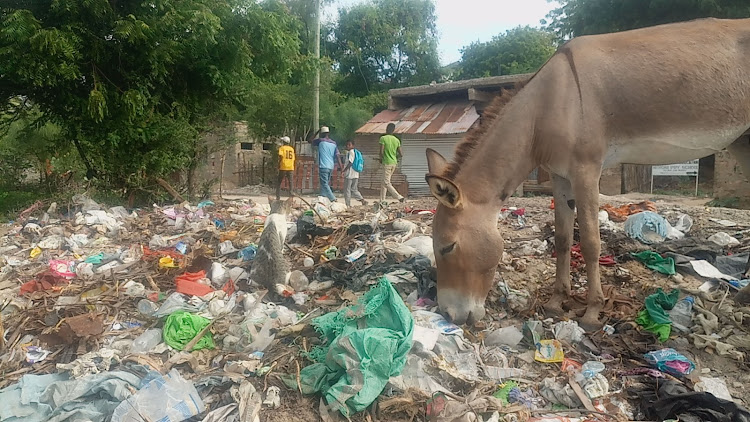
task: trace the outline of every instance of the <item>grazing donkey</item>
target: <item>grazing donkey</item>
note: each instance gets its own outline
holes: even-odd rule
[[[497,228],[497,211],[534,168],[541,167],[552,174],[555,206],[555,246],[557,261],[554,294],[545,308],[552,313],[563,313],[562,305],[570,293],[570,252],[576,208],[588,278],[588,305],[580,324],[589,330],[600,326],[599,315],[604,303],[599,271],[600,237],[598,219],[599,179],[603,168],[624,163],[655,165],[677,163],[708,156],[727,148],[739,160],[746,175],[750,175],[750,143],[742,136],[750,127],[750,19],[738,20],[703,19],[610,34],[580,37],[567,42],[511,99],[506,92],[486,111],[481,124],[457,146],[452,164],[435,151],[427,149],[428,172],[426,179],[439,204],[433,223],[434,248],[438,275],[438,300],[441,311],[457,323],[479,320],[485,315],[484,304],[503,250],[503,240]]]

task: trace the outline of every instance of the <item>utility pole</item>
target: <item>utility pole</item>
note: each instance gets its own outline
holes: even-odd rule
[[[320,80],[320,0],[314,0],[315,13],[314,16],[314,24],[313,26],[315,31],[314,38],[314,54],[316,62],[315,65],[315,72],[313,86],[313,131],[317,131],[320,127],[319,114]]]

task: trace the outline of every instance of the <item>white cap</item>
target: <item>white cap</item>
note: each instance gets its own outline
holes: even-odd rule
[[[329,128],[326,126],[322,126],[320,130],[320,133],[330,133]]]
[[[282,144],[283,143],[290,143],[290,138],[288,136],[285,136],[281,137]]]

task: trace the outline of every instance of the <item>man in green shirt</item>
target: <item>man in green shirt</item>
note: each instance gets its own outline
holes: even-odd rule
[[[386,129],[387,134],[380,138],[380,161],[383,165],[383,181],[381,189],[380,202],[385,201],[387,191],[402,203],[406,199],[392,186],[391,179],[398,163],[398,157],[402,156],[401,149],[401,143],[399,139],[393,135],[395,128],[395,124],[389,123]]]

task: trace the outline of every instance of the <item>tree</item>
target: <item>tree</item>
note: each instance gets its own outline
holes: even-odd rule
[[[141,187],[149,180],[185,169],[193,169],[209,148],[202,134],[220,131],[241,109],[253,85],[262,82],[281,82],[288,79],[299,57],[299,37],[291,28],[293,17],[273,10],[275,2],[260,4],[250,0],[200,0],[132,2],[116,0],[53,0],[46,2],[20,0],[0,10],[0,100],[21,96],[38,107],[47,122],[55,122],[63,132],[62,139],[73,143],[92,175],[96,174],[111,186],[131,189]]]
[[[488,42],[475,42],[461,49],[462,58],[459,64],[458,79],[464,79],[533,72],[543,65],[556,50],[556,44],[553,33],[535,28],[519,26],[494,37]]]
[[[337,23],[329,30],[327,46],[328,53],[335,62],[342,79],[335,85],[342,94],[361,96],[399,86],[425,84],[439,79],[440,71],[437,49],[437,41],[435,7],[431,0],[375,0],[371,3],[362,3],[347,9],[340,9]]]
[[[555,9],[547,16],[549,20],[547,28],[555,32],[559,40],[566,40],[576,36],[615,32],[668,23],[684,21],[705,17],[728,18],[737,18],[750,17],[750,4],[745,0],[629,0],[607,1],[581,0],[563,0],[561,6]]]

